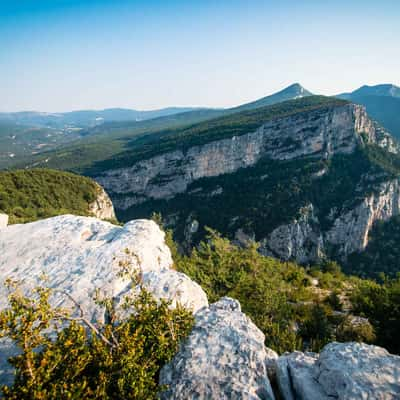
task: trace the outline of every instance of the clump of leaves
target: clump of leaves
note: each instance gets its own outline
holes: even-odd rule
[[[400,354],[400,343],[398,339],[400,328],[400,274],[394,279],[389,279],[383,276],[382,283],[366,280],[360,280],[351,297],[354,314],[368,318],[374,329],[376,336],[375,343],[389,350],[391,353]]]
[[[122,306],[123,310],[118,310],[111,298],[98,300],[98,304],[105,307],[110,318],[104,323],[93,323],[86,318],[78,303],[75,311],[50,306],[51,290],[45,287],[38,287],[25,296],[17,283],[9,280],[7,284],[9,291],[9,307],[0,313],[0,338],[11,338],[20,349],[21,353],[8,361],[15,367],[16,373],[14,384],[10,387],[4,386],[2,392],[5,399],[21,400],[60,399],[156,399],[158,390],[158,375],[161,367],[171,359],[177,351],[179,343],[190,331],[193,323],[193,318],[190,312],[179,306],[172,310],[168,301],[154,299],[145,288],[126,296]],[[115,317],[121,315],[128,310],[128,317],[119,319]]]

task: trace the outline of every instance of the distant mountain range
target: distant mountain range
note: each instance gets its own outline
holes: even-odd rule
[[[249,103],[227,109],[213,109],[205,107],[171,107],[155,110],[143,111],[132,109],[116,108],[112,108],[101,110],[80,110],[69,112],[55,113],[28,111],[5,113],[0,113],[0,122],[14,123],[34,127],[58,128],[57,129],[76,127],[74,128],[91,128],[109,122],[128,122],[133,123],[153,119],[171,116],[184,113],[192,112],[193,115],[188,114],[188,117],[209,115],[213,117],[226,112],[237,112],[256,108],[277,103],[283,101],[312,95],[312,93],[303,88],[300,84],[296,83],[278,92]]]
[[[287,100],[299,98],[311,95],[309,91],[296,83],[276,93],[252,102],[235,107],[225,109],[197,108],[186,108],[174,107],[151,111],[141,111],[125,109],[109,109],[98,111],[83,110],[65,113],[24,112],[10,113],[0,113],[0,168],[5,168],[25,160],[30,165],[30,158],[36,159],[45,153],[45,160],[54,156],[52,151],[62,146],[62,155],[57,154],[57,167],[69,169],[89,166],[92,162],[106,159],[123,150],[132,141],[144,136],[158,137],[169,133],[173,130],[212,119],[218,117],[277,103]],[[25,132],[35,131],[35,141],[31,139]]]
[[[365,106],[369,115],[376,120],[389,131],[398,139],[400,139],[400,88],[392,84],[380,84],[382,85],[369,86],[365,85],[350,93],[344,93],[336,96]]]
[[[338,96],[339,97],[344,98],[348,100],[355,96],[382,96],[389,97],[400,98],[400,88],[392,84],[382,84],[378,85],[371,86],[365,85],[349,93],[344,93]]]
[[[41,165],[43,160],[58,168],[71,169],[82,172],[95,162],[102,161],[127,150],[150,137],[154,140],[173,133],[177,130],[191,125],[240,112],[256,109],[286,101],[314,95],[297,82],[278,92],[254,101],[230,108],[213,109],[209,108],[173,107],[149,111],[141,111],[130,109],[112,108],[98,111],[85,110],[62,113],[25,112],[9,113],[0,113],[0,169],[18,165]],[[345,93],[335,96],[365,106],[369,115],[395,136],[400,139],[400,89],[391,83],[373,86],[364,86],[350,93]]]
[[[138,121],[151,119],[200,109],[191,107],[170,107],[164,109],[145,111],[141,111],[132,109],[114,108],[99,110],[83,110],[61,113],[52,113],[28,111],[9,113],[0,113],[0,121],[13,122],[22,125],[26,125],[40,127],[61,128],[72,127],[78,127],[83,128],[92,127],[108,121]]]

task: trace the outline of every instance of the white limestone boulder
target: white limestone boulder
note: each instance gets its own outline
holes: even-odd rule
[[[267,369],[276,359],[278,354],[264,347],[264,335],[241,310],[239,302],[230,298],[225,297],[210,306],[199,311],[196,315],[195,326],[186,341],[182,343],[179,352],[170,363],[163,367],[160,377],[160,385],[167,385],[168,389],[161,394],[162,400],[210,399],[227,400],[239,399],[244,400],[275,399],[269,382]]]
[[[332,399],[343,400],[391,400],[400,399],[400,357],[389,354],[384,348],[360,343],[340,343],[332,342],[324,347],[320,354],[295,352],[279,357],[277,364],[277,378],[281,394],[284,400],[328,400]]]
[[[67,292],[79,303],[89,319],[100,321],[104,318],[104,310],[97,306],[93,299],[97,288],[105,295],[119,299],[131,289],[131,280],[117,276],[121,270],[121,264],[128,264],[139,271],[144,286],[158,298],[170,299],[174,305],[178,302],[195,311],[208,305],[207,297],[201,287],[184,275],[172,269],[172,259],[170,251],[164,240],[164,234],[154,222],[149,220],[133,220],[121,227],[94,218],[65,215],[26,224],[12,225],[0,230],[0,309],[7,307],[7,292],[3,283],[8,277],[22,282],[22,287],[27,289],[43,284],[43,276],[47,277],[45,285],[57,290],[52,298],[53,305],[68,307],[72,305],[63,292]],[[0,383],[4,383],[2,372],[6,374],[7,364],[6,360],[10,353],[10,347],[0,343]]]

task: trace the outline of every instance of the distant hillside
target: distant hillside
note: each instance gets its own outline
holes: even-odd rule
[[[29,111],[9,113],[0,113],[0,121],[16,123],[20,125],[42,127],[59,128],[74,127],[85,128],[99,125],[105,122],[114,121],[137,121],[151,119],[199,109],[192,107],[170,107],[157,110],[142,111],[131,109],[113,108],[101,110],[80,110],[62,113],[53,113]]]
[[[0,121],[0,169],[8,168],[25,159],[33,156],[42,152],[52,150],[60,146],[76,140],[80,138],[79,130],[71,129],[56,129],[50,128],[19,125],[11,121]]]
[[[391,84],[382,84],[384,85],[368,86],[363,86],[353,92],[339,95],[337,97],[349,100],[355,103],[364,105],[366,108],[369,115],[380,123],[384,127],[392,133],[396,138],[400,139],[400,88]]]
[[[351,99],[354,96],[380,96],[389,97],[400,98],[400,88],[392,84],[380,84],[372,86],[365,85],[349,93],[344,93],[338,96],[339,97]]]
[[[96,200],[101,193],[102,189],[94,181],[89,178],[76,175],[71,173],[42,169],[35,169],[31,170],[18,170],[10,172],[0,172],[0,212],[4,212],[10,216],[10,223],[22,223],[57,215],[71,213],[71,214],[88,216],[92,215],[91,206]]]
[[[200,109],[151,119],[143,121],[120,121],[108,122],[83,130],[79,133],[83,138],[70,144],[63,146],[61,150],[55,150],[23,160],[19,163],[13,163],[17,166],[39,166],[70,170],[82,173],[92,168],[95,163],[118,157],[123,157],[124,153],[149,140],[157,140],[165,136],[173,135],[183,129],[198,123],[247,110],[248,111],[287,100],[300,98],[311,94],[297,83],[279,92],[261,99],[241,106],[228,109]]]
[[[346,104],[346,101],[322,96],[309,96],[304,98],[295,100],[291,100],[273,105],[252,109],[231,114],[193,125],[187,128],[176,129],[176,131],[165,133],[161,136],[149,136],[145,138],[140,138],[132,142],[131,149],[107,160],[94,164],[92,168],[85,170],[85,173],[92,175],[111,168],[126,167],[140,160],[149,158],[168,151],[179,150],[186,150],[192,146],[199,145],[209,142],[241,135],[252,131],[267,121],[334,105]]]

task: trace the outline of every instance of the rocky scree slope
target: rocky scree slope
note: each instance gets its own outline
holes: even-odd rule
[[[144,153],[143,158],[124,168],[110,168],[95,177],[110,193],[121,219],[150,216],[153,211],[159,211],[176,231],[177,239],[185,246],[190,247],[204,235],[204,226],[209,226],[238,241],[255,240],[261,242],[261,251],[265,254],[304,263],[314,262],[326,256],[343,260],[351,253],[364,250],[368,242],[368,235],[375,221],[388,219],[399,213],[399,193],[397,159],[398,145],[386,131],[369,118],[363,106],[313,96],[279,105],[286,111],[280,118],[276,105],[271,117],[269,107],[238,114],[228,128],[225,119],[218,120],[207,130],[198,129],[200,136],[182,136],[182,141],[176,144],[175,150],[162,152],[164,145]],[[284,108],[290,106],[290,113]],[[148,158],[145,154],[155,154]]]

